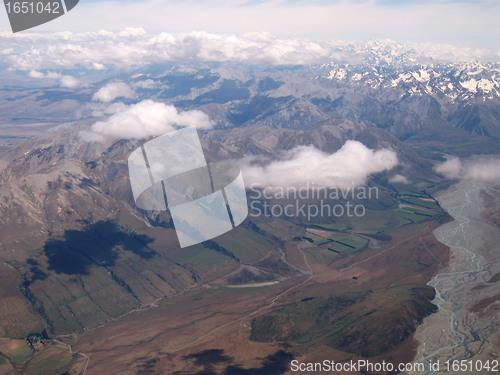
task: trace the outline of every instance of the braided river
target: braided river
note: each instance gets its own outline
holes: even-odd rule
[[[450,260],[448,265],[427,284],[435,288],[436,294],[434,302],[438,307],[438,312],[426,318],[415,334],[419,347],[415,361],[425,365],[425,371],[408,373],[413,375],[452,374],[479,374],[500,373],[500,369],[496,371],[484,369],[483,365],[499,359],[500,325],[499,303],[500,289],[500,281],[495,283],[500,271],[500,227],[484,211],[498,215],[500,210],[500,189],[482,182],[471,180],[464,180],[439,193],[436,197],[441,206],[455,219],[437,228],[434,233],[437,239],[450,248]],[[457,367],[453,368],[449,365],[462,360],[472,361],[461,370]],[[488,195],[488,202],[483,198]]]

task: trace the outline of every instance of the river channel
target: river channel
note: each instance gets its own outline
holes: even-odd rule
[[[463,180],[435,196],[442,206],[455,220],[436,229],[434,233],[437,239],[451,248],[449,265],[433,278],[428,284],[436,289],[436,297],[433,302],[438,306],[438,312],[426,318],[415,334],[416,339],[420,342],[415,362],[425,365],[425,370],[408,373],[421,375],[442,374],[500,374],[500,368],[495,371],[482,368],[484,364],[499,359],[500,323],[499,304],[500,282],[494,282],[498,277],[494,278],[500,271],[500,227],[484,214],[487,209],[498,214],[500,207],[500,190],[483,182],[471,180]],[[466,371],[452,368],[453,361],[470,360]],[[489,203],[485,206],[484,193],[490,197]]]

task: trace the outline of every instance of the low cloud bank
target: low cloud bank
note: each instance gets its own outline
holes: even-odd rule
[[[168,105],[150,100],[145,100],[129,106],[116,103],[107,108],[113,112],[110,117],[105,121],[99,121],[93,124],[90,132],[81,132],[80,135],[85,139],[89,141],[101,141],[107,137],[116,138],[137,139],[160,135],[167,133],[174,130],[178,127],[194,126],[200,129],[208,129],[215,125],[204,112],[196,110],[184,111],[180,111],[172,105]]]
[[[111,102],[117,98],[134,98],[136,95],[134,91],[130,87],[130,86],[123,82],[113,82],[107,84],[101,88],[93,95],[92,100],[107,103]]]
[[[184,33],[171,33],[149,34],[140,28],[128,28],[121,32],[115,33],[103,30],[95,32],[78,33],[64,32],[45,34],[30,33],[16,34],[0,32],[0,58],[11,70],[25,71],[49,69],[54,70],[74,69],[78,67],[93,70],[103,70],[114,67],[127,69],[133,67],[171,62],[209,61],[280,65],[322,64],[332,62],[359,63],[363,61],[372,64],[374,51],[389,62],[401,60],[418,62],[461,61],[498,61],[498,52],[485,49],[475,49],[438,44],[399,43],[390,40],[350,42],[334,41],[316,41],[304,38],[290,37],[277,37],[265,32],[257,32],[242,34],[216,34],[200,31]]]
[[[462,161],[459,157],[450,157],[445,162],[437,164],[434,168],[435,171],[449,179],[470,179],[488,182],[500,182],[500,158],[496,157],[476,157]]]
[[[342,188],[346,189],[363,185],[371,174],[377,173],[391,169],[399,163],[395,152],[387,149],[375,150],[370,149],[360,142],[351,140],[346,142],[342,148],[333,154],[329,154],[321,151],[312,146],[299,146],[288,152],[282,160],[270,162],[266,165],[256,165],[250,162],[244,162],[242,168],[247,186],[256,185],[263,187],[277,187],[315,185],[319,187]]]
[[[79,87],[86,86],[86,83],[84,83],[72,76],[68,75],[62,75],[61,73],[53,72],[49,71],[45,73],[35,70],[31,70],[28,75],[30,77],[36,79],[58,79],[61,87],[65,87],[71,89]]]

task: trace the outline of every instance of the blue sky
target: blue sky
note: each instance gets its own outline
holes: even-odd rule
[[[500,0],[420,0],[329,0],[146,0],[142,1],[130,0],[109,1],[81,0],[79,4],[67,15],[31,30],[35,32],[64,31],[84,32],[101,30],[120,31],[127,27],[141,27],[150,32],[185,32],[201,30],[213,33],[233,33],[237,34],[266,31],[276,36],[301,37],[322,40],[354,40],[374,38],[381,39],[387,38],[401,41],[447,43],[462,46],[481,47],[500,49]],[[5,12],[0,13],[0,30],[10,30]]]

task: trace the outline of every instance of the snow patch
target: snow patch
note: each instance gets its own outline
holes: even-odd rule
[[[490,81],[483,78],[478,82],[477,87],[481,90],[486,93],[490,93],[494,88],[495,87],[494,83]]]
[[[460,82],[460,85],[466,89],[474,93],[478,92],[477,91],[477,82],[475,79],[471,78],[470,80],[466,81]]]
[[[357,81],[361,80],[362,76],[361,74],[357,73],[353,75],[351,79],[353,81]]]

